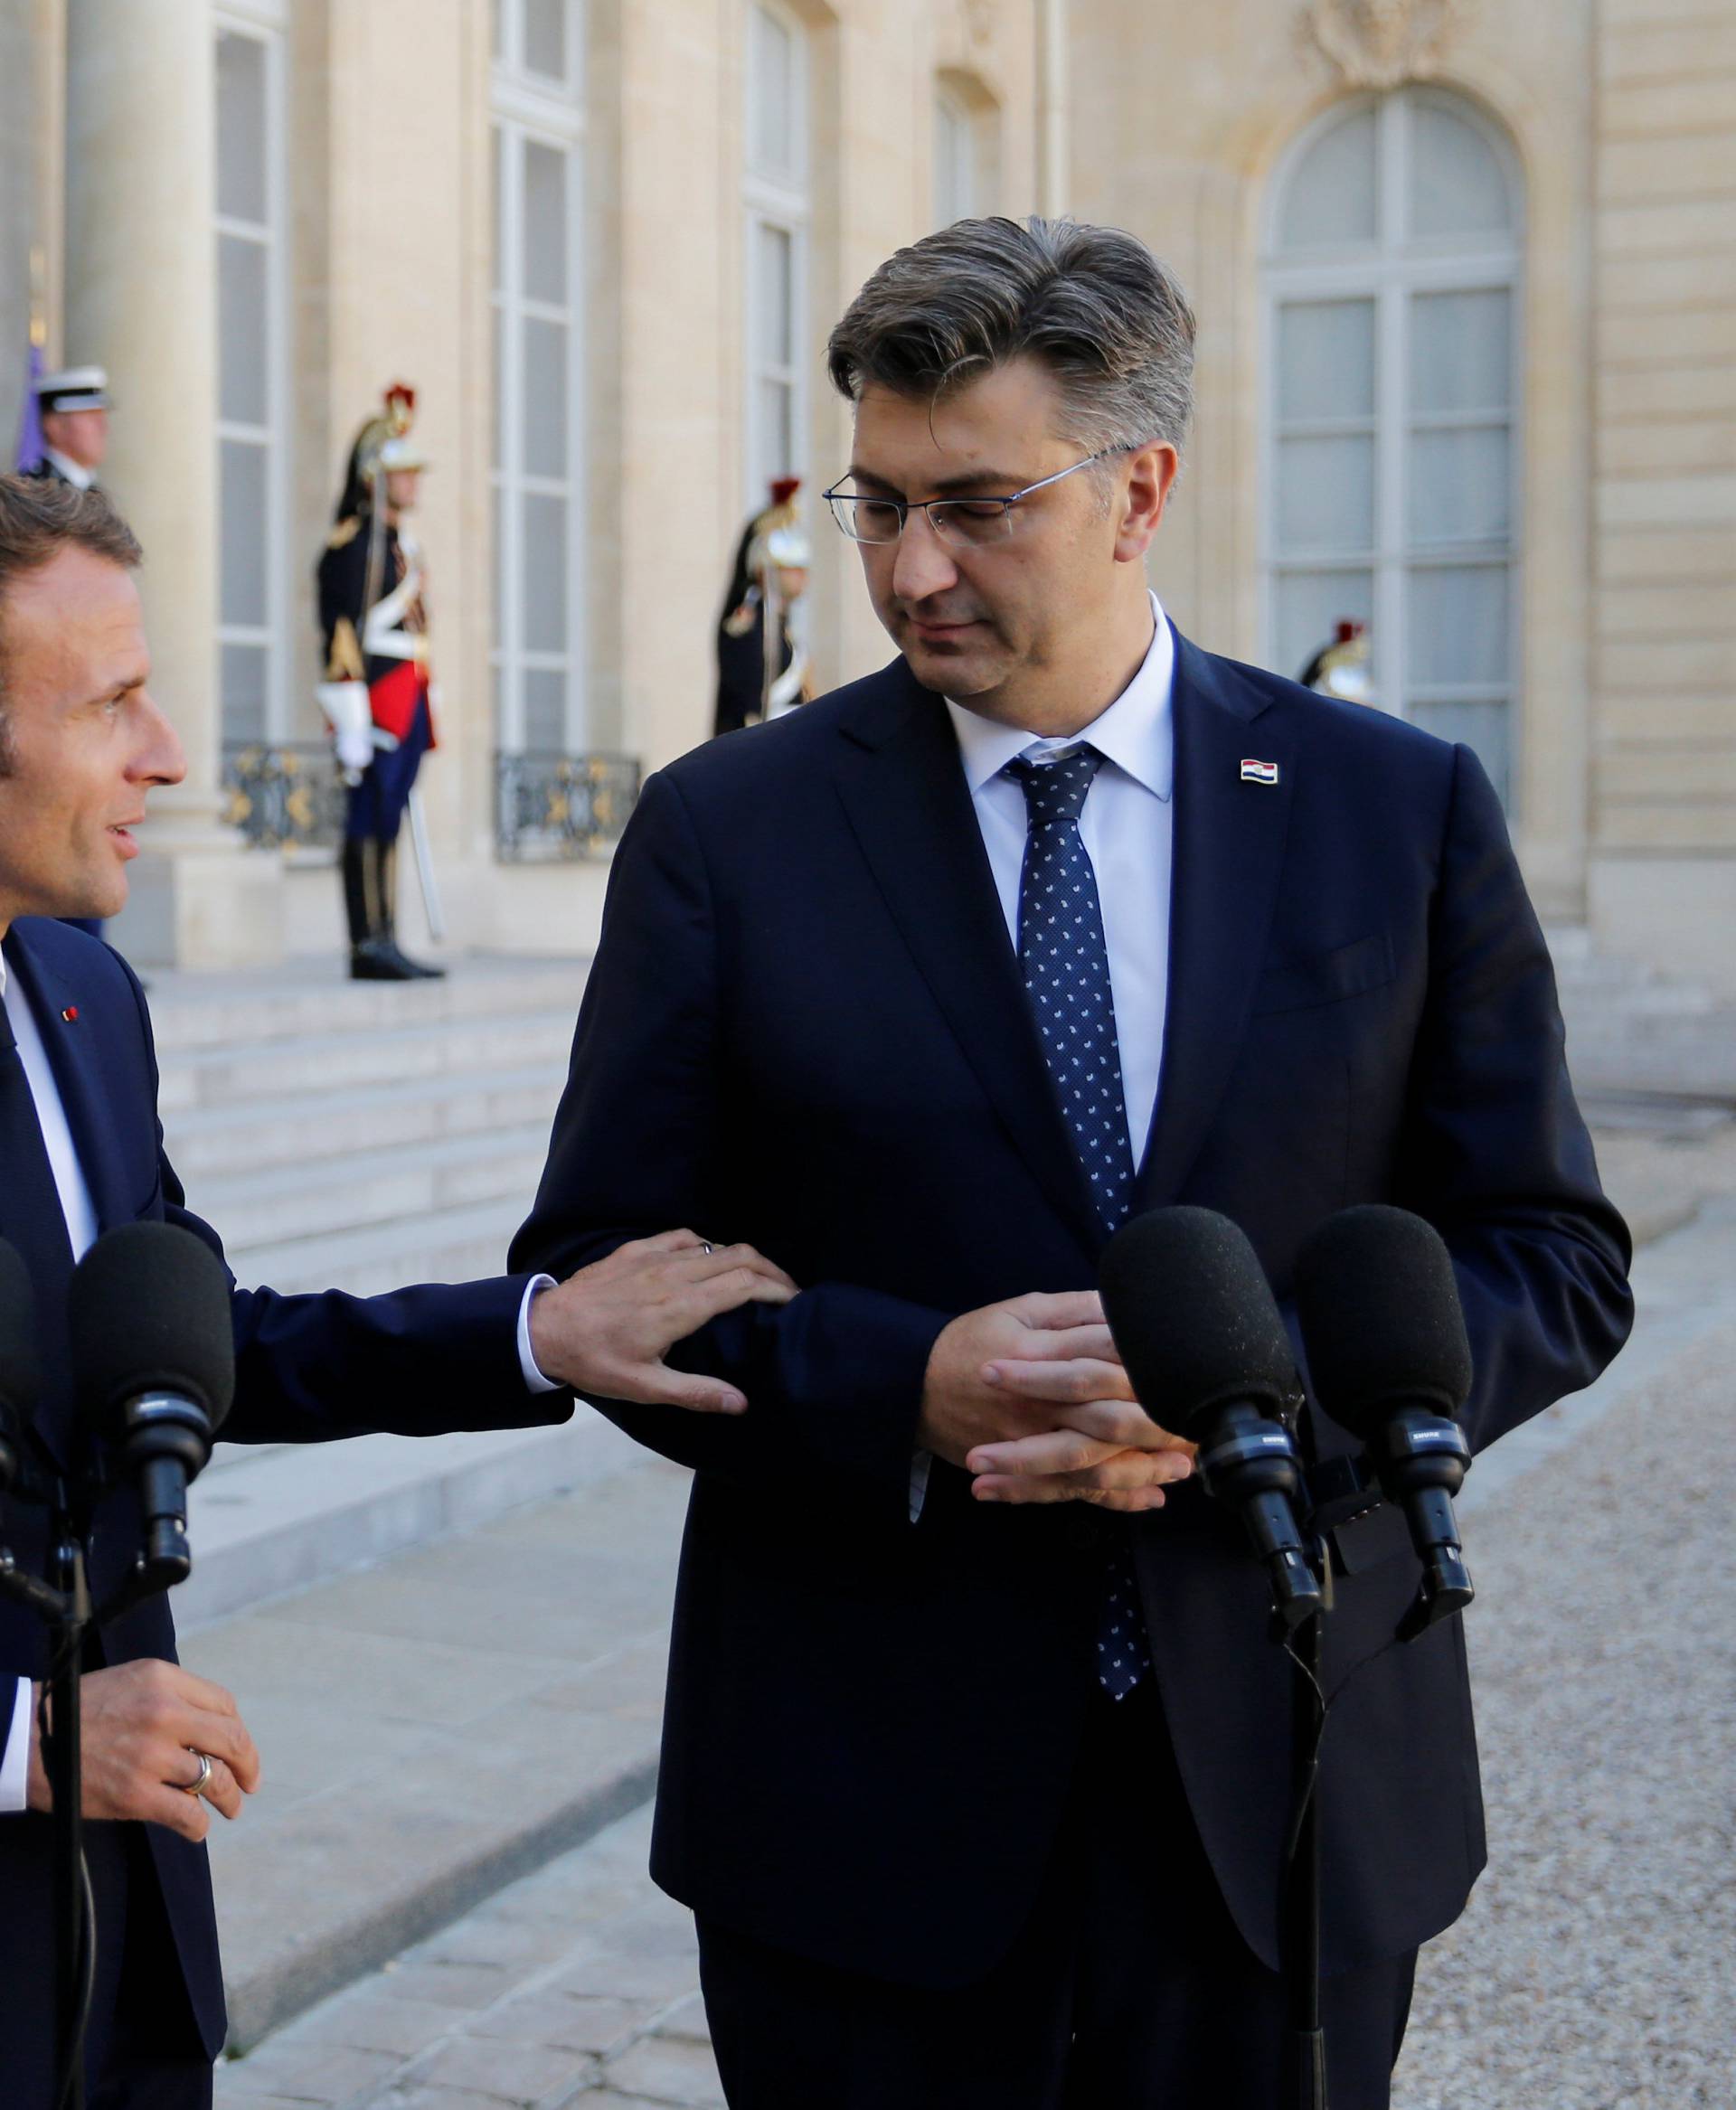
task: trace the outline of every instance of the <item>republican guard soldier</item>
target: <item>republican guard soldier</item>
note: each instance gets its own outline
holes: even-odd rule
[[[353,980],[438,979],[446,970],[411,960],[399,947],[395,935],[396,843],[410,804],[422,756],[436,744],[430,702],[424,566],[407,517],[414,509],[425,458],[411,435],[415,391],[399,383],[387,391],[383,411],[364,423],[354,444],[334,528],[317,568],[318,608],[326,669],[318,701],[331,726],[347,796],[342,870]]]
[[[769,505],[749,522],[741,538],[718,637],[719,678],[714,732],[719,734],[783,714],[809,699],[812,690],[807,655],[791,621],[792,609],[806,589],[811,551],[794,501],[800,479],[786,476],[771,483]]]

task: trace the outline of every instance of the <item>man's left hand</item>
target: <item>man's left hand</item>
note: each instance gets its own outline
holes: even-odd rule
[[[1054,1429],[1013,1441],[976,1446],[967,1459],[976,1500],[1023,1504],[1082,1501],[1120,1511],[1143,1511],[1163,1506],[1165,1487],[1189,1476],[1196,1446],[1163,1428],[1138,1404],[1106,1326],[1096,1356],[1054,1360],[1000,1361],[984,1370],[985,1378],[1023,1399],[1055,1408]]]

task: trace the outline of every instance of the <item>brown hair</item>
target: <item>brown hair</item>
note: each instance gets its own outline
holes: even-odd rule
[[[995,217],[958,221],[898,251],[871,276],[833,332],[828,347],[829,374],[840,393],[854,401],[870,383],[920,400],[972,381],[1022,354],[1037,358],[1060,382],[1066,437],[1092,453],[1164,440],[1182,450],[1191,419],[1195,321],[1178,282],[1139,240],[1120,230],[1058,219]]]
[[[94,489],[80,489],[55,478],[0,475],[0,775],[9,773],[12,760],[5,710],[5,607],[13,581],[43,567],[64,547],[75,546],[130,570],[143,560],[137,539],[105,495]]]

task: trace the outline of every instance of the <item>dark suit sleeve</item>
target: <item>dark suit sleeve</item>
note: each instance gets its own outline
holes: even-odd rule
[[[715,1164],[722,1104],[717,920],[704,858],[679,791],[666,777],[651,777],[615,859],[599,948],[578,1022],[570,1078],[554,1124],[551,1153],[533,1213],[514,1241],[508,1265],[563,1275],[634,1238],[683,1225],[722,1238],[735,1233],[737,1201],[722,1190]],[[699,1470],[758,1481],[797,1481],[816,1502],[851,1493],[906,1521],[910,1465],[923,1377],[933,1342],[952,1315],[860,1286],[833,1282],[809,1286],[787,1307],[748,1306],[705,1327],[672,1361],[737,1383],[750,1402],[746,1416],[732,1418],[598,1401],[604,1413],[648,1447]]]
[[[533,1393],[525,1383],[517,1352],[517,1317],[533,1271],[458,1285],[424,1285],[364,1299],[335,1290],[286,1296],[268,1288],[232,1291],[236,1362],[235,1403],[221,1431],[225,1440],[242,1442],[318,1441],[377,1431],[420,1436],[453,1431],[551,1425],[569,1419],[574,1404],[569,1390]],[[217,1230],[186,1209],[181,1183],[165,1156],[159,1120],[157,1147],[165,1219],[195,1234],[224,1261]],[[135,978],[133,984],[149,1057],[152,1105],[156,1104],[156,1069],[147,1011]]]
[[[1480,1448],[1565,1394],[1589,1384],[1623,1343],[1632,1324],[1628,1231],[1601,1192],[1591,1144],[1569,1082],[1553,973],[1542,931],[1523,884],[1496,796],[1475,755],[1458,747],[1432,921],[1429,987],[1415,1050],[1395,1201],[1433,1220],[1453,1253],[1477,1371],[1464,1418],[1473,1447]]]

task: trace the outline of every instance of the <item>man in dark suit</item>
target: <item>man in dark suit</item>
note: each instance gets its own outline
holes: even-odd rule
[[[721,1318],[683,1352],[753,1394],[739,1421],[671,1424],[610,1408],[640,1440],[697,1468],[679,1584],[653,1872],[697,1914],[706,2004],[731,2105],[885,2110],[1269,2110],[1284,2097],[1278,1904],[1291,1769],[1291,1666],[1266,1638],[1266,1582],[1235,1521],[1203,1499],[1155,1399],[1135,1404],[1091,1293],[1104,1240],[1129,1213],[1187,1201],[1240,1222],[1284,1297],[1301,1240],[1343,1205],[1389,1200],[1429,1216],[1451,1245],[1478,1368],[1465,1421],[1477,1447],[1597,1373],[1629,1325],[1626,1230],[1605,1201],[1565,1074],[1551,967],[1487,778],[1469,751],[1199,650],[1170,627],[1143,577],[1187,427],[1194,323],[1177,287],[1138,242],[1111,230],[997,219],[932,234],[875,272],[832,337],[831,374],[856,409],[850,475],[831,497],[900,658],[785,721],[710,744],[651,778],[620,850],[544,1182],[512,1263],[563,1266],[597,1256],[656,1218],[723,1213],[806,1286],[787,1307]],[[1463,1636],[1456,1621],[1382,1655],[1416,1585],[1414,1562],[1361,1549],[1327,1626],[1334,1706],[1324,1762],[1326,2013],[1335,2110],[1385,2105],[1419,1945],[1457,1916],[1485,1857]],[[1350,1439],[1311,1408],[1306,1439],[1326,1458]]]
[[[0,1233],[22,1252],[32,1277],[44,1392],[30,1429],[7,1431],[34,1464],[75,1476],[83,1458],[68,1381],[67,1292],[75,1260],[104,1229],[137,1220],[169,1220],[222,1250],[216,1233],[189,1212],[162,1146],[149,1019],[137,981],[115,953],[49,918],[118,911],[149,790],[184,775],[178,740],[149,696],[131,535],[101,496],[47,483],[0,477]],[[247,1441],[318,1441],[374,1428],[410,1434],[563,1420],[576,1385],[727,1413],[744,1404],[735,1385],[665,1370],[662,1352],[696,1325],[749,1297],[787,1298],[792,1286],[751,1253],[718,1251],[680,1231],[652,1239],[605,1272],[417,1287],[373,1299],[235,1290],[236,1401],[224,1435]],[[96,1980],[87,2049],[92,2110],[195,2110],[208,2100],[225,2021],[203,1840],[212,1806],[232,1818],[257,1780],[259,1758],[231,1696],[177,1665],[168,1601],[160,1594],[95,1628],[82,1685],[85,1839],[96,1909]],[[50,1794],[38,1748],[44,1635],[30,1610],[0,1595],[0,2099],[8,2110],[48,2110],[54,2070]],[[125,1578],[142,1542],[138,1505],[129,1488],[99,1498],[90,1543],[91,1596],[99,1606]],[[0,1494],[0,1541],[26,1573],[46,1573],[47,1512]]]

